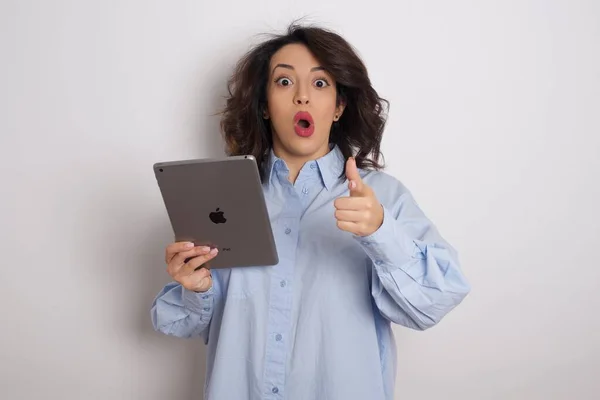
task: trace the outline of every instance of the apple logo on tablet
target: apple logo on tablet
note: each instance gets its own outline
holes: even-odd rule
[[[216,211],[211,212],[209,215],[210,220],[215,224],[224,223],[228,220],[224,217],[224,212],[219,210],[221,209],[217,207]]]

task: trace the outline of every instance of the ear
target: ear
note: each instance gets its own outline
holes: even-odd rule
[[[338,122],[341,117],[344,111],[345,107],[345,103],[341,102],[340,103],[336,108],[334,115],[334,122]]]
[[[264,108],[263,109],[262,115],[263,119],[268,120],[270,117],[268,111],[268,110],[266,107]]]

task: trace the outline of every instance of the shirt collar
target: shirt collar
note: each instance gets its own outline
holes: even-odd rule
[[[330,150],[326,155],[316,160],[310,161],[307,163],[316,163],[323,183],[327,190],[330,190],[334,186],[345,166],[345,160],[343,155],[338,146],[334,144],[330,144]],[[265,174],[267,186],[269,186],[273,177],[274,171],[280,169],[288,174],[289,172],[288,168],[284,160],[275,155],[273,149],[270,149],[268,157],[265,166]]]

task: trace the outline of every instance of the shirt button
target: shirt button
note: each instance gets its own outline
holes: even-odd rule
[[[272,393],[277,394],[279,391],[278,387],[273,387],[272,389]]]
[[[210,308],[204,308],[202,309],[206,312],[210,311]]]
[[[316,168],[316,164],[312,163],[310,166],[311,169],[315,169]]]
[[[275,338],[277,340],[275,341],[280,341],[282,340],[282,336],[281,334],[277,334]]]
[[[307,188],[303,188],[302,191],[303,194],[308,194],[309,190]]]
[[[285,230],[285,234],[290,234],[291,233],[291,229],[290,228],[286,228]]]
[[[384,261],[377,259],[375,262],[376,265],[380,265],[384,263],[382,262]]]
[[[282,288],[286,286],[286,281],[284,280],[283,279],[280,283],[280,285]]]
[[[368,244],[370,243],[366,241],[362,241],[362,244],[366,246],[370,245]]]

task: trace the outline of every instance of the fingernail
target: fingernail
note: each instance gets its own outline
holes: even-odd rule
[[[350,182],[351,189],[355,189],[356,187],[356,182],[352,181],[351,180],[351,184]]]
[[[213,248],[210,252],[211,255],[216,255],[218,253],[218,249],[217,248]]]
[[[190,242],[189,242],[185,244],[185,247],[188,248],[193,248],[194,246],[194,244]]]
[[[210,250],[210,247],[204,246],[205,247],[201,247],[201,251],[206,253],[207,252],[211,251]]]

